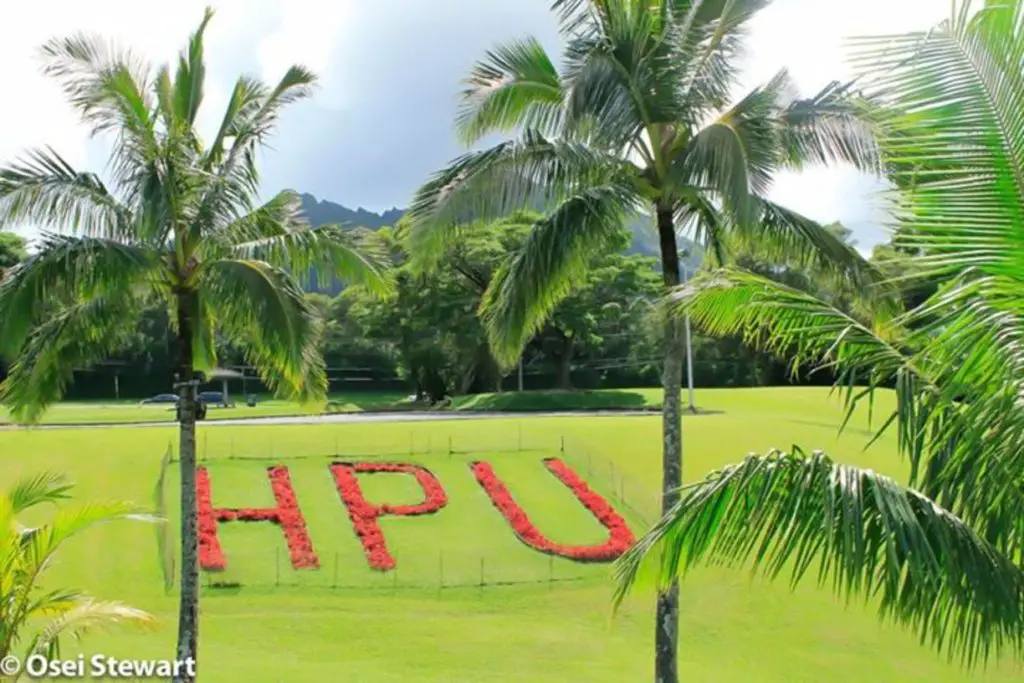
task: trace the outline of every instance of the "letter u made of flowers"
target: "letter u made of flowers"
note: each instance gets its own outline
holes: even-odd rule
[[[556,458],[544,459],[546,468],[569,489],[609,532],[608,540],[599,545],[579,546],[561,544],[550,540],[537,528],[498,477],[489,463],[477,461],[471,464],[473,474],[492,502],[524,544],[542,553],[562,557],[579,562],[612,562],[627,551],[635,543],[635,538],[625,521],[602,496],[594,491],[564,462]]]

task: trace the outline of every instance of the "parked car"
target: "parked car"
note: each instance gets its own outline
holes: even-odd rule
[[[143,399],[140,403],[141,405],[156,404],[177,404],[180,399],[178,395],[167,393],[163,394],[159,394],[149,398]]]
[[[198,398],[208,404],[225,407],[233,407],[233,403],[221,392],[213,391],[208,391],[199,393]]]

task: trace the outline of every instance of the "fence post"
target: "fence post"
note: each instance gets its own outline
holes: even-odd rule
[[[439,549],[439,593],[444,586],[444,566],[443,549]]]

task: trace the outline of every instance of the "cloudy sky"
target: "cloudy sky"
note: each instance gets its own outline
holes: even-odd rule
[[[101,33],[162,63],[174,57],[209,3],[217,12],[208,32],[208,78],[205,126],[215,121],[235,76],[244,71],[275,81],[291,63],[303,63],[322,76],[317,98],[290,109],[262,166],[266,193],[289,187],[356,208],[377,210],[406,205],[414,189],[429,173],[460,152],[450,130],[460,81],[471,65],[492,43],[533,33],[555,51],[558,44],[548,0],[178,0],[172,4],[130,0],[31,0],[11,6],[0,26],[0,55],[8,98],[0,112],[0,161],[8,162],[29,146],[50,145],[76,166],[101,170],[105,157],[102,145],[89,139],[65,103],[56,85],[40,74],[37,48],[47,39],[80,31]],[[948,15],[950,0],[777,0],[753,23],[747,79],[750,85],[787,66],[806,95],[850,73],[845,62],[844,37],[925,29]],[[820,221],[841,220],[854,230],[862,249],[884,238],[877,184],[846,169],[830,169],[779,178],[774,197]]]

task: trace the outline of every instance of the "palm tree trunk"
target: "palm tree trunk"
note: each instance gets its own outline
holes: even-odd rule
[[[197,662],[199,584],[196,475],[196,391],[194,372],[193,341],[190,311],[194,309],[186,295],[179,295],[178,306],[178,340],[180,351],[178,370],[180,394],[180,438],[179,449],[181,492],[181,554],[179,619],[176,658],[179,662]],[[196,678],[188,673],[196,671],[194,665],[180,667],[181,673],[174,678],[174,683],[193,683]]]
[[[679,501],[679,489],[682,484],[682,409],[681,402],[683,353],[679,323],[672,317],[667,317],[664,336],[663,403],[663,461],[662,508],[665,514]],[[655,644],[655,683],[678,683],[677,657],[679,610],[679,583],[674,583],[657,597]],[[680,284],[680,266],[672,209],[658,207],[657,218],[664,284],[668,290]]]

